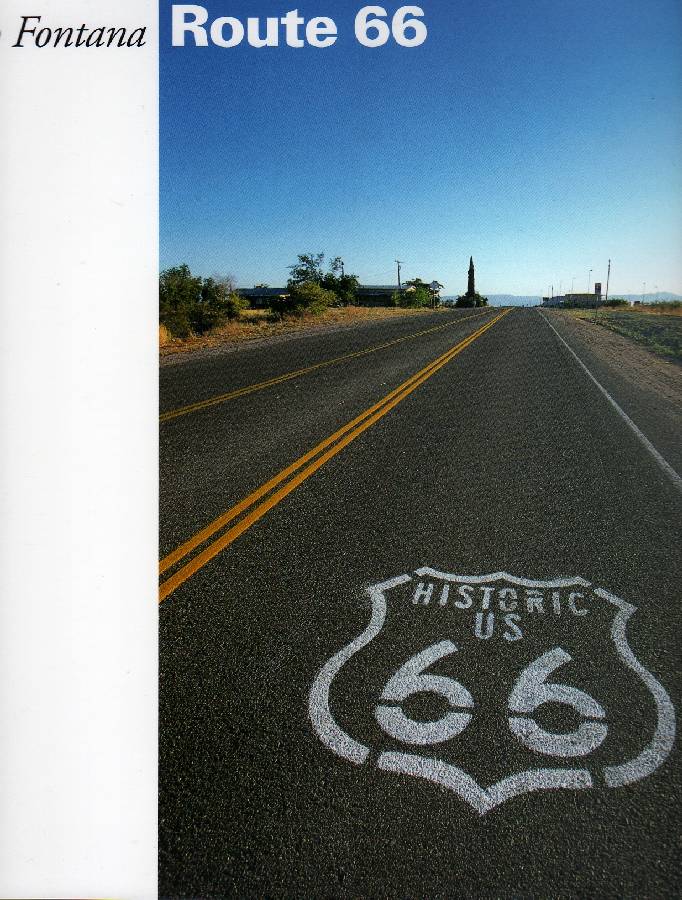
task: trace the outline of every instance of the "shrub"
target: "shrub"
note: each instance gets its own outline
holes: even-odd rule
[[[226,320],[230,321],[238,318],[241,311],[248,306],[248,301],[235,291],[232,280],[228,278],[224,279],[213,277],[204,280],[201,291],[201,304],[209,314],[214,316],[216,326]]]
[[[647,305],[647,308],[662,313],[673,313],[682,308],[682,301],[678,300],[672,300],[670,301],[657,301]]]
[[[190,337],[192,333],[192,325],[186,309],[175,309],[161,315],[160,320],[161,324],[165,326],[173,337],[184,339]]]
[[[488,298],[484,297],[477,293],[472,294],[465,294],[458,297],[454,307],[463,308],[471,308],[488,306]]]
[[[189,312],[189,318],[192,332],[197,335],[203,335],[217,327],[224,321],[224,317],[218,309],[206,303],[202,302],[196,304]]]
[[[223,302],[223,311],[227,320],[230,321],[239,318],[240,313],[249,306],[248,300],[232,290],[225,298]]]
[[[204,334],[225,322],[236,318],[248,302],[235,293],[232,279],[218,277],[204,278],[192,275],[187,264],[169,268],[161,272],[159,282],[160,323],[166,327],[174,337],[186,338],[193,334]]]
[[[287,296],[274,298],[269,306],[273,312],[280,315],[301,315],[308,313],[316,315],[320,314],[333,305],[337,304],[337,296],[331,291],[325,289],[315,282],[307,282],[296,285],[291,284]]]

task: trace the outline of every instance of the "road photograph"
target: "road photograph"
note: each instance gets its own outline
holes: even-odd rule
[[[682,269],[678,250],[682,240],[682,14],[671,0],[504,6],[494,2],[388,7],[283,8],[267,3],[160,5],[159,493],[159,898],[303,897],[668,898],[681,892],[682,762],[677,722],[682,703]]]

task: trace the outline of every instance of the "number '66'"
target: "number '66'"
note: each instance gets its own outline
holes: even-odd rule
[[[509,728],[519,741],[533,751],[558,757],[573,757],[584,756],[594,751],[606,738],[608,727],[599,720],[605,719],[605,711],[598,702],[585,692],[575,687],[545,681],[555,670],[572,660],[571,656],[560,647],[555,647],[526,666],[515,682],[508,700]],[[381,695],[381,700],[401,704],[409,697],[419,693],[435,693],[444,698],[452,708],[440,720],[423,722],[408,718],[399,706],[378,705],[375,711],[377,721],[385,732],[401,742],[414,745],[427,745],[445,742],[462,733],[472,720],[472,713],[458,710],[473,710],[474,699],[466,687],[451,677],[424,673],[424,670],[439,660],[456,652],[458,647],[446,640],[432,645],[412,657],[399,668],[386,684]],[[564,704],[586,719],[572,733],[558,734],[543,730],[531,716],[540,706],[551,703]]]
[[[419,20],[424,16],[423,9],[417,6],[404,6],[399,8],[392,17],[390,29],[387,22],[383,20],[388,16],[386,9],[380,6],[366,6],[359,11],[355,19],[355,32],[357,40],[364,46],[372,48],[385,45],[392,36],[396,43],[404,47],[416,47],[424,43],[428,33],[425,23]]]

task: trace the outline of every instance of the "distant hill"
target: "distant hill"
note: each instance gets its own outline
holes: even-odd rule
[[[494,295],[490,294],[487,296],[491,306],[532,306],[540,304],[542,298],[539,296]],[[441,298],[445,302],[450,301],[454,302],[458,297],[455,295],[446,295]]]
[[[505,295],[492,295],[487,295],[491,305],[496,306],[533,306],[541,304],[542,298],[536,295],[529,296]]]
[[[542,301],[541,296],[505,295],[490,295],[488,297],[491,306],[531,306],[540,305]],[[658,292],[647,294],[633,294],[611,293],[609,297],[624,299],[631,301],[644,301],[645,304],[650,303],[676,301],[682,301],[682,295],[666,292]],[[441,298],[444,302],[457,300],[457,295],[447,295]]]
[[[627,294],[613,293],[609,295],[613,297],[625,299],[633,301],[637,300],[646,303],[677,301],[682,301],[682,295],[665,292],[658,292],[650,294]]]

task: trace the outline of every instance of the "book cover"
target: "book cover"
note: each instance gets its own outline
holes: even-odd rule
[[[673,0],[371,4],[308,0],[291,9],[273,0],[140,3],[67,2],[30,10],[11,0],[0,24],[3,76],[3,314],[4,518],[3,720],[6,724],[0,894],[15,897],[677,896],[680,889],[679,660],[682,481],[682,11]]]

